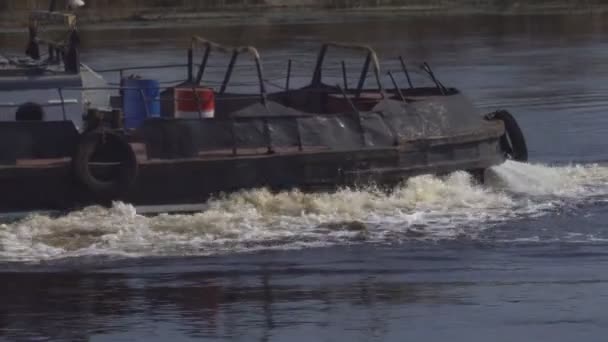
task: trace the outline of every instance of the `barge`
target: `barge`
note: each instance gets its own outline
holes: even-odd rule
[[[164,89],[139,79],[121,76],[119,86],[111,88],[102,77],[79,60],[79,39],[73,15],[54,12],[37,13],[32,16],[27,59],[0,58],[0,98],[11,98],[14,102],[0,104],[0,212],[74,209],[89,205],[122,201],[140,206],[202,204],[213,195],[264,186],[277,191],[296,188],[306,191],[331,191],[337,188],[373,184],[390,187],[410,177],[422,174],[444,174],[465,169],[482,181],[484,170],[510,158],[522,161],[527,159],[525,139],[513,116],[504,110],[482,115],[458,89],[443,86],[426,63],[422,66],[435,87],[399,86],[390,72],[387,86],[376,52],[369,47],[339,43],[322,44],[308,85],[291,89],[287,71],[285,87],[277,92],[268,92],[261,54],[253,47],[226,47],[199,37],[192,38],[187,57],[185,82]],[[324,79],[328,55],[334,49],[363,54],[364,62],[355,86],[348,86],[344,69],[344,84],[328,84]],[[238,58],[250,55],[257,81],[256,92],[232,93],[228,91]],[[41,40],[37,36],[37,23],[50,18],[58,18],[68,23],[68,31],[61,42]],[[214,88],[204,82],[210,54],[228,54],[229,62],[219,87]],[[40,58],[40,47],[48,44],[48,58]],[[199,63],[194,56],[200,51],[203,55]],[[410,79],[404,63],[401,71]]]

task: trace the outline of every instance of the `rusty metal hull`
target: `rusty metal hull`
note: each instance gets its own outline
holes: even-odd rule
[[[275,190],[298,188],[304,191],[330,191],[340,187],[373,183],[380,185],[392,186],[412,176],[423,174],[443,174],[459,170],[479,171],[504,162],[504,155],[500,147],[499,138],[505,128],[498,123],[486,131],[455,137],[443,137],[406,142],[390,148],[369,148],[347,151],[290,151],[266,154],[163,160],[146,160],[140,162],[138,176],[134,186],[125,196],[115,199],[138,205],[152,205],[200,203],[217,194],[253,188],[265,187]],[[16,165],[0,167],[0,211],[70,210],[93,204],[109,204],[101,202],[74,180],[70,160],[34,165]]]

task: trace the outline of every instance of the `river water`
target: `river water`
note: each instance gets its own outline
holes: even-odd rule
[[[443,83],[461,88],[485,112],[501,108],[511,109],[525,132],[530,150],[530,163],[507,162],[488,171],[486,186],[476,185],[465,172],[442,177],[424,176],[408,180],[389,195],[374,189],[345,189],[333,194],[306,194],[296,191],[274,194],[260,188],[210,200],[208,211],[187,215],[140,216],[130,204],[116,203],[111,209],[91,208],[57,218],[37,214],[0,227],[0,340],[99,341],[187,341],[191,340],[294,341],[398,341],[423,339],[429,341],[604,341],[608,325],[605,309],[608,304],[608,155],[604,138],[608,132],[608,50],[606,21],[600,16],[461,16],[405,18],[375,15],[306,21],[286,20],[264,24],[169,28],[125,27],[84,30],[86,49],[82,59],[97,69],[139,64],[182,63],[188,36],[195,33],[228,43],[253,44],[260,48],[269,80],[284,74],[287,55],[310,64],[320,40],[339,40],[371,44],[402,82],[395,56],[403,55],[412,67],[427,60]],[[15,49],[18,33],[0,34],[0,40],[7,49]],[[161,74],[167,82],[184,76],[168,69]],[[305,82],[306,75],[294,75],[294,83]],[[414,82],[425,82],[423,75],[414,73]]]

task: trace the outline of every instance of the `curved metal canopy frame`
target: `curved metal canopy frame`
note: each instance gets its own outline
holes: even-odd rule
[[[219,94],[223,94],[227,87],[233,72],[237,59],[240,54],[248,54],[252,55],[256,65],[256,69],[259,83],[260,94],[262,103],[266,105],[266,91],[264,83],[263,70],[261,59],[258,50],[252,46],[245,46],[233,47],[222,45],[198,36],[194,36],[191,41],[191,45],[189,51],[189,81],[196,85],[200,85],[206,69],[209,56],[211,51],[215,51],[227,54],[231,54],[231,58],[219,92]],[[193,66],[193,51],[200,47],[204,48],[204,54],[195,79],[192,72]]]
[[[377,82],[379,91],[384,96],[384,90],[380,78],[380,67],[377,53],[370,46],[364,45],[351,44],[336,42],[327,42],[322,45],[318,56],[311,84],[314,85],[320,85],[321,83],[323,66],[327,52],[330,47],[333,48],[351,50],[363,52],[367,54],[362,70],[355,93],[358,98],[361,93],[371,64]]]

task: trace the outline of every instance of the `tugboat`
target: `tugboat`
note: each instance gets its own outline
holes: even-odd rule
[[[184,206],[203,202],[216,194],[252,188],[266,187],[277,191],[294,188],[306,191],[331,191],[337,188],[374,183],[389,188],[409,177],[422,174],[444,174],[465,169],[482,181],[484,169],[503,163],[508,158],[524,161],[528,158],[525,140],[516,120],[505,110],[482,115],[459,90],[443,86],[426,63],[423,67],[436,87],[399,87],[390,73],[391,86],[384,85],[377,53],[370,47],[337,43],[322,44],[309,85],[290,90],[288,71],[284,90],[268,93],[261,56],[254,47],[227,47],[195,36],[188,51],[187,80],[179,85],[162,90],[156,81],[121,77],[120,87],[110,87],[99,74],[80,62],[78,50],[79,40],[74,15],[55,12],[35,12],[30,19],[30,41],[26,59],[0,58],[0,98],[15,99],[13,103],[0,103],[0,166],[0,211],[70,210],[93,204],[106,205],[118,200],[140,206],[169,205]],[[336,49],[360,52],[366,56],[356,87],[324,83],[325,62],[329,51]],[[258,92],[244,94],[227,92],[238,57],[244,54],[253,56]],[[218,90],[203,83],[210,54],[219,52],[230,55],[228,67]],[[68,29],[61,42],[38,39],[37,22],[51,18],[66,21]],[[48,44],[48,58],[42,61],[39,52],[42,44]],[[204,52],[200,64],[194,62],[194,53]],[[370,73],[376,86],[366,87]]]

